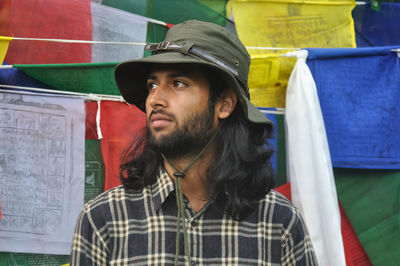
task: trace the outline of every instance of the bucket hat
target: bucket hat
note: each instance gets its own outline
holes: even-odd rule
[[[152,51],[152,55],[141,59],[134,60],[123,62],[115,67],[115,76],[116,82],[122,96],[128,103],[133,104],[143,111],[145,111],[145,102],[148,94],[147,83],[147,75],[152,64],[198,64],[209,68],[231,88],[237,94],[239,104],[247,120],[254,123],[274,125],[250,102],[250,97],[247,80],[249,71],[250,61],[250,57],[245,48],[236,35],[224,27],[213,23],[193,20],[189,20],[176,25],[169,29],[166,35],[165,40],[159,43],[150,43],[145,45],[145,51]]]

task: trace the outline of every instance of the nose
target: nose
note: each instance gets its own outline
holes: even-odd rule
[[[166,88],[163,84],[159,84],[158,87],[150,91],[147,98],[147,101],[151,108],[156,109],[162,107],[164,108],[167,107],[168,103],[167,98],[167,93],[168,93]]]

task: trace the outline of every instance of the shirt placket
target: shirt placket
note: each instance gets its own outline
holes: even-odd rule
[[[209,204],[207,203],[199,212],[195,213],[191,207],[190,208],[189,201],[184,197],[185,211],[186,216],[185,219],[189,241],[189,245],[191,254],[191,260],[190,265],[194,266],[197,265],[203,265],[201,260],[202,256],[202,239],[201,235],[202,227],[202,218],[204,213],[207,209]]]

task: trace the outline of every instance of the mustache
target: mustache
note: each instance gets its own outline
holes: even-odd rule
[[[159,110],[155,110],[151,111],[150,115],[149,116],[148,120],[150,120],[152,116],[158,114],[163,115],[175,121],[175,115],[172,114],[165,111],[166,110],[160,109]]]

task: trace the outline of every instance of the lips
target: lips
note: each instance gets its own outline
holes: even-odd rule
[[[169,116],[163,114],[159,114],[153,113],[155,114],[151,114],[149,121],[151,126],[156,127],[163,127],[168,125],[174,120],[169,117]]]

